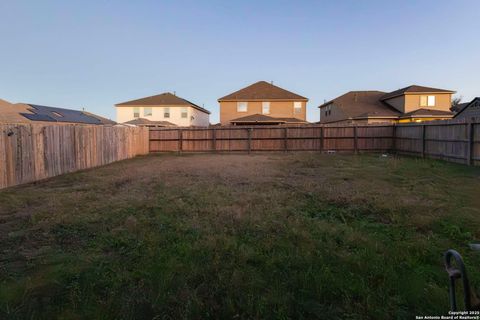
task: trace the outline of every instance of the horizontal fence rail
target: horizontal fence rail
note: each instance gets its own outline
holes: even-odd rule
[[[204,128],[150,128],[150,152],[228,152],[241,151],[245,152],[260,151],[348,151],[352,152],[385,151],[416,155],[475,165],[480,164],[480,122],[449,122],[437,121],[430,123],[401,124],[395,125],[319,126],[298,126],[290,127],[278,126],[226,127]]]
[[[148,129],[137,127],[125,127],[74,125],[10,125],[0,124],[0,189],[6,187],[39,180],[65,173],[99,166],[140,155],[149,153],[148,136]]]

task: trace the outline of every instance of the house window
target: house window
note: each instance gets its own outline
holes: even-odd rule
[[[300,102],[294,102],[294,114],[300,114],[302,111],[302,103]]]
[[[165,109],[164,107],[164,118],[170,118],[170,108],[166,107]]]
[[[181,111],[181,118],[187,118],[188,116],[188,109],[186,108],[182,108]]]
[[[237,102],[237,112],[247,112],[248,108],[248,103],[246,102]]]
[[[133,110],[133,114],[134,118],[139,118],[140,116],[140,108],[138,107],[134,107]]]
[[[152,109],[151,107],[148,107],[144,108],[144,116],[152,116]]]
[[[270,102],[262,102],[262,114],[270,114]]]
[[[325,107],[325,116],[329,116],[331,113],[331,105],[329,105]]]
[[[429,96],[424,95],[420,96],[420,106],[423,107],[434,107],[436,101],[435,96]]]

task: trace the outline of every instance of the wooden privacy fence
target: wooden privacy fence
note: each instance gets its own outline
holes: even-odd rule
[[[74,125],[8,125],[0,124],[0,188],[35,181],[65,173],[103,165],[117,161],[148,153],[148,128]]]
[[[193,152],[220,151],[323,151],[329,150],[342,151],[379,151],[393,149],[393,126],[389,125],[382,126],[358,126],[338,127],[316,126],[275,127],[269,126],[210,128],[204,129],[192,128],[164,129],[150,128],[150,152],[175,151]]]
[[[395,146],[394,150],[399,153],[412,154],[424,157],[434,158],[471,165],[480,165],[480,122],[460,122],[438,121],[426,124],[399,125],[395,126]]]
[[[353,152],[370,151],[386,151],[417,155],[476,165],[480,164],[480,123],[441,122],[415,124],[344,126],[305,126],[285,127],[281,126],[229,127],[205,128],[150,128],[150,152],[165,152],[169,151],[186,152],[277,151],[349,151]]]

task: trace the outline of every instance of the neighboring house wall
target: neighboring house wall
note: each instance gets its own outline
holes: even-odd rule
[[[422,108],[432,109],[446,111],[450,111],[451,105],[451,98],[452,94],[448,93],[438,94],[430,94],[424,93],[426,94],[407,94],[405,97],[405,113],[413,111]],[[422,106],[420,102],[421,102],[421,95],[426,96],[435,96],[435,106]]]
[[[455,119],[463,119],[480,118],[480,98],[477,98],[471,103],[462,111],[456,116],[455,115]]]
[[[272,117],[287,118],[295,118],[306,121],[306,101],[299,101],[302,107],[299,113],[294,113],[294,101],[270,101],[266,100],[264,101],[243,101],[248,103],[246,112],[237,112],[237,101],[220,101],[220,121],[222,125],[226,125],[230,124],[230,121],[234,119],[250,115],[259,114],[264,114],[262,104],[264,102],[270,102],[270,113],[264,113],[267,115]]]
[[[346,116],[341,109],[337,107],[334,103],[329,103],[331,104],[326,105],[321,108],[320,109],[320,123],[324,123],[335,122],[342,120],[346,120]]]
[[[209,126],[209,114],[207,114],[197,109],[193,108],[190,107],[191,117],[193,117],[191,121],[191,126],[205,127]],[[190,117],[190,112],[189,115]]]
[[[139,109],[139,117],[153,121],[167,121],[175,124],[178,126],[209,126],[209,115],[194,108],[187,105],[181,106],[177,105],[173,106],[127,106],[117,106],[117,123],[123,123],[135,119],[134,114],[135,107]],[[152,114],[151,116],[145,115],[145,108],[151,108]],[[187,118],[182,118],[182,109],[187,108]],[[169,108],[169,118],[165,117],[165,109]]]
[[[411,94],[411,93],[389,99],[384,101],[401,112],[406,113],[414,111],[422,108],[446,111],[449,111],[451,104],[451,98],[452,94],[448,93],[425,93]],[[421,105],[421,96],[435,96],[435,106]]]

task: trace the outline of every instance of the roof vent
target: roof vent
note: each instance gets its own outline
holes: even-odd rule
[[[274,80],[270,81],[270,83],[272,86],[274,82],[272,81]]]
[[[176,96],[176,91],[173,92],[174,96]]]

